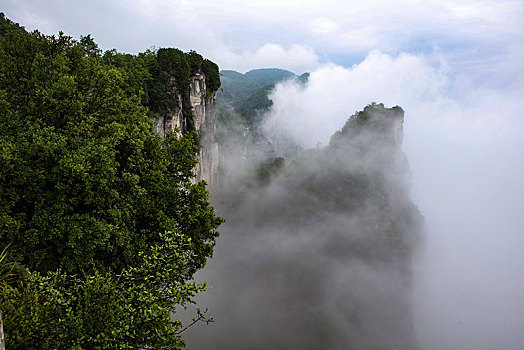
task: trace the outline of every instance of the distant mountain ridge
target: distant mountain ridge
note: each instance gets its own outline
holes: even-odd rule
[[[265,162],[266,158],[275,155],[275,148],[267,138],[261,132],[260,128],[266,114],[270,109],[274,102],[268,97],[277,83],[289,80],[294,80],[299,83],[306,84],[310,73],[305,73],[299,76],[290,71],[278,68],[265,68],[248,71],[244,74],[233,70],[220,70],[221,86],[217,94],[217,132],[220,148],[219,157],[222,170],[228,167],[222,166],[234,158],[245,159],[244,165],[250,168],[256,168]],[[222,179],[231,178],[231,174],[222,177]]]
[[[220,71],[221,81],[221,87],[217,94],[217,102],[231,113],[237,113],[241,119],[253,127],[260,122],[260,115],[271,107],[272,103],[268,96],[276,84],[280,82],[292,79],[296,79],[298,82],[305,83],[309,77],[309,73],[305,73],[299,76],[290,71],[278,68],[265,68],[248,71],[244,74],[233,70],[224,70]]]
[[[236,108],[244,99],[246,99],[260,89],[268,85],[273,84],[289,79],[298,77],[297,75],[287,70],[276,68],[265,68],[248,71],[244,74],[233,70],[224,70],[220,71],[222,85],[217,97],[221,102],[233,104]]]
[[[283,69],[275,68],[266,68],[264,69],[257,69],[246,72],[244,75],[248,78],[257,82],[263,86],[269,84],[273,84],[280,81],[296,77],[297,75],[289,71]]]

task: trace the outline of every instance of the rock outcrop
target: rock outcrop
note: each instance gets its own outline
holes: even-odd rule
[[[208,184],[208,189],[212,196],[217,190],[218,146],[216,131],[216,91],[209,91],[206,84],[206,77],[202,72],[198,72],[190,77],[190,85],[187,96],[183,96],[177,88],[175,78],[171,78],[171,88],[170,95],[174,102],[173,106],[160,113],[155,123],[155,131],[163,137],[166,133],[173,132],[180,136],[190,131],[194,130],[197,134],[199,142],[199,147],[197,155],[198,164],[195,169],[196,176],[195,181],[205,180]],[[184,98],[189,104],[190,109],[184,109]],[[190,110],[190,113],[184,112]]]
[[[351,117],[340,131],[333,135],[328,146],[304,151],[287,166],[280,157],[268,162],[267,166],[252,172],[250,181],[236,183],[237,191],[221,190],[217,211],[229,219],[222,229],[223,237],[214,258],[207,267],[205,279],[215,287],[207,304],[216,320],[213,326],[199,334],[191,346],[198,348],[229,349],[371,349],[417,349],[412,318],[411,298],[412,280],[411,266],[412,252],[416,245],[422,219],[409,194],[409,166],[401,148],[404,111],[400,107],[386,108],[381,104],[372,104]]]
[[[190,103],[195,129],[199,137],[199,152],[197,156],[196,181],[205,180],[208,184],[208,189],[212,196],[217,190],[218,152],[218,144],[216,130],[216,91],[208,92],[206,85],[206,79],[204,75],[198,73],[191,77],[190,98]]]
[[[187,130],[186,121],[183,114],[183,104],[182,95],[176,86],[176,79],[173,77],[171,77],[169,85],[171,86],[171,90],[169,93],[171,97],[174,102],[173,106],[160,113],[158,117],[155,122],[155,130],[160,136],[164,137],[167,133],[172,132],[176,132],[179,137],[183,132]]]

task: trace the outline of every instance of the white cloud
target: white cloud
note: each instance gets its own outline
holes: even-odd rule
[[[312,21],[311,24],[313,32],[318,33],[332,33],[337,31],[340,27],[339,23],[333,20],[327,18],[321,17],[323,18],[317,18]]]
[[[366,27],[361,27],[341,34],[341,40],[345,42],[346,47],[361,49],[370,49],[377,46],[383,38],[383,34],[378,32],[376,27],[368,26]]]
[[[468,1],[464,1],[460,2],[457,1],[453,2],[447,2],[443,3],[445,7],[449,9],[450,14],[460,20],[478,20],[501,24],[505,23],[506,25],[511,26],[518,25],[518,22],[522,13],[522,3],[518,1],[505,1],[501,2],[479,1],[474,2]]]
[[[524,278],[524,258],[521,253],[524,246],[522,234],[524,205],[524,113],[521,105],[524,94],[523,67],[515,60],[519,55],[500,55],[497,66],[512,66],[511,70],[502,70],[493,82],[479,84],[469,71],[462,75],[450,71],[448,59],[439,52],[429,55],[401,54],[395,57],[375,50],[358,64],[348,68],[332,64],[323,65],[311,73],[309,83],[305,88],[289,82],[277,86],[272,96],[274,104],[266,130],[285,132],[303,145],[313,148],[318,141],[325,145],[334,131],[341,128],[350,115],[372,101],[383,102],[388,106],[400,105],[405,109],[404,148],[411,165],[413,180],[413,197],[425,217],[428,231],[426,248],[416,263],[415,319],[424,349],[517,349],[524,340],[520,327],[524,322]],[[501,81],[508,82],[502,87],[496,84]]]
[[[103,49],[117,48],[122,51],[135,53],[153,46],[172,46],[187,50],[194,49],[216,61],[222,68],[246,70],[263,66],[282,66],[299,72],[316,67],[317,62],[337,61],[348,65],[363,57],[373,49],[395,55],[401,52],[427,52],[435,45],[456,58],[449,63],[457,70],[472,69],[470,62],[488,64],[488,70],[493,55],[511,50],[524,41],[524,2],[512,0],[404,0],[392,2],[384,0],[360,1],[334,0],[290,1],[262,0],[239,2],[232,0],[217,1],[205,0],[178,1],[160,0],[136,0],[93,3],[76,0],[65,2],[54,0],[44,2],[33,0],[5,0],[4,10],[9,17],[33,29],[37,27],[49,34],[61,30],[76,37],[90,32]],[[279,52],[285,56],[276,57]]]
[[[311,73],[308,85],[305,89],[291,82],[278,85],[272,96],[274,104],[268,126],[292,133],[297,141],[306,147],[312,147],[318,142],[326,144],[334,131],[340,128],[352,113],[373,101],[382,102],[388,105],[400,104],[407,107],[414,102],[421,104],[429,100],[438,99],[441,93],[447,86],[447,77],[439,69],[428,66],[425,62],[425,58],[408,54],[393,57],[375,50],[359,64],[349,68],[327,63]]]
[[[226,50],[228,49],[214,51],[213,55],[218,61],[222,62],[221,69],[235,69],[243,72],[255,68],[260,68],[277,67],[290,70],[298,74],[316,68],[318,64],[319,58],[311,47],[297,44],[293,44],[287,48],[277,44],[266,44],[255,51],[245,51],[240,54],[236,54]]]

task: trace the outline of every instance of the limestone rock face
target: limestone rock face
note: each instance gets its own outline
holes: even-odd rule
[[[202,97],[199,105],[196,99],[191,98],[191,104],[193,111],[194,120],[196,129],[199,136],[199,152],[197,156],[198,163],[196,169],[196,181],[205,180],[208,184],[208,189],[212,197],[218,190],[218,181],[217,177],[218,167],[218,141],[216,131],[216,92],[212,92],[206,97],[205,80],[200,94]],[[198,88],[198,84],[193,85]]]
[[[176,87],[174,76],[170,82],[171,89],[170,94],[175,102],[175,107],[169,108],[165,111],[156,119],[155,124],[155,131],[163,137],[167,134],[166,133],[177,131],[178,136],[181,135],[183,130],[186,126],[182,110],[183,110],[183,102],[181,94]]]
[[[203,73],[199,72],[190,77],[190,84],[188,96],[183,96],[176,87],[175,81],[172,77],[170,94],[175,102],[173,107],[166,110],[160,113],[155,123],[155,131],[163,136],[170,132],[175,132],[180,136],[191,130],[195,130],[198,136],[199,142],[199,149],[197,155],[198,164],[195,169],[196,176],[195,181],[205,180],[208,184],[208,190],[212,196],[217,190],[218,148],[218,144],[216,134],[216,91],[208,91],[206,85],[206,78]],[[189,102],[189,106],[191,110],[191,116],[184,114],[184,101]]]
[[[206,96],[207,98],[206,90],[206,80],[203,74],[198,73],[191,77],[190,90],[190,103],[193,116],[194,120],[195,129],[199,132],[206,118]]]

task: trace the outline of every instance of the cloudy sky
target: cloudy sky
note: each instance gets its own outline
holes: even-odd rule
[[[376,50],[393,55],[403,52],[428,53],[438,51],[447,55],[462,69],[490,70],[502,60],[501,54],[522,52],[522,38],[524,25],[522,1],[506,0],[487,1],[459,0],[407,0],[395,1],[383,0],[361,1],[335,0],[217,0],[45,0],[1,0],[1,8],[9,17],[30,29],[38,28],[42,32],[51,34],[61,30],[73,36],[92,34],[103,49],[115,48],[121,51],[133,53],[143,51],[151,46],[164,47],[178,47],[184,50],[194,49],[217,62],[222,69],[233,69],[244,71],[254,68],[278,66],[299,73],[312,70],[322,63],[331,62],[346,66],[360,62],[370,50]]]
[[[221,69],[233,69],[243,72],[254,68],[279,67],[298,73],[311,72],[310,84],[305,89],[289,83],[277,86],[273,94],[274,105],[267,124],[285,131],[306,147],[328,142],[331,134],[342,126],[349,115],[372,101],[383,102],[388,106],[400,105],[406,110],[404,147],[412,168],[414,200],[426,218],[428,239],[415,264],[415,317],[424,349],[497,349],[518,350],[524,341],[524,146],[524,2],[511,0],[378,0],[360,1],[338,0],[113,0],[39,0],[0,0],[0,11],[29,29],[37,29],[49,35],[61,31],[73,36],[91,34],[102,48],[137,53],[151,47],[178,47],[185,51],[193,49],[218,63]]]

